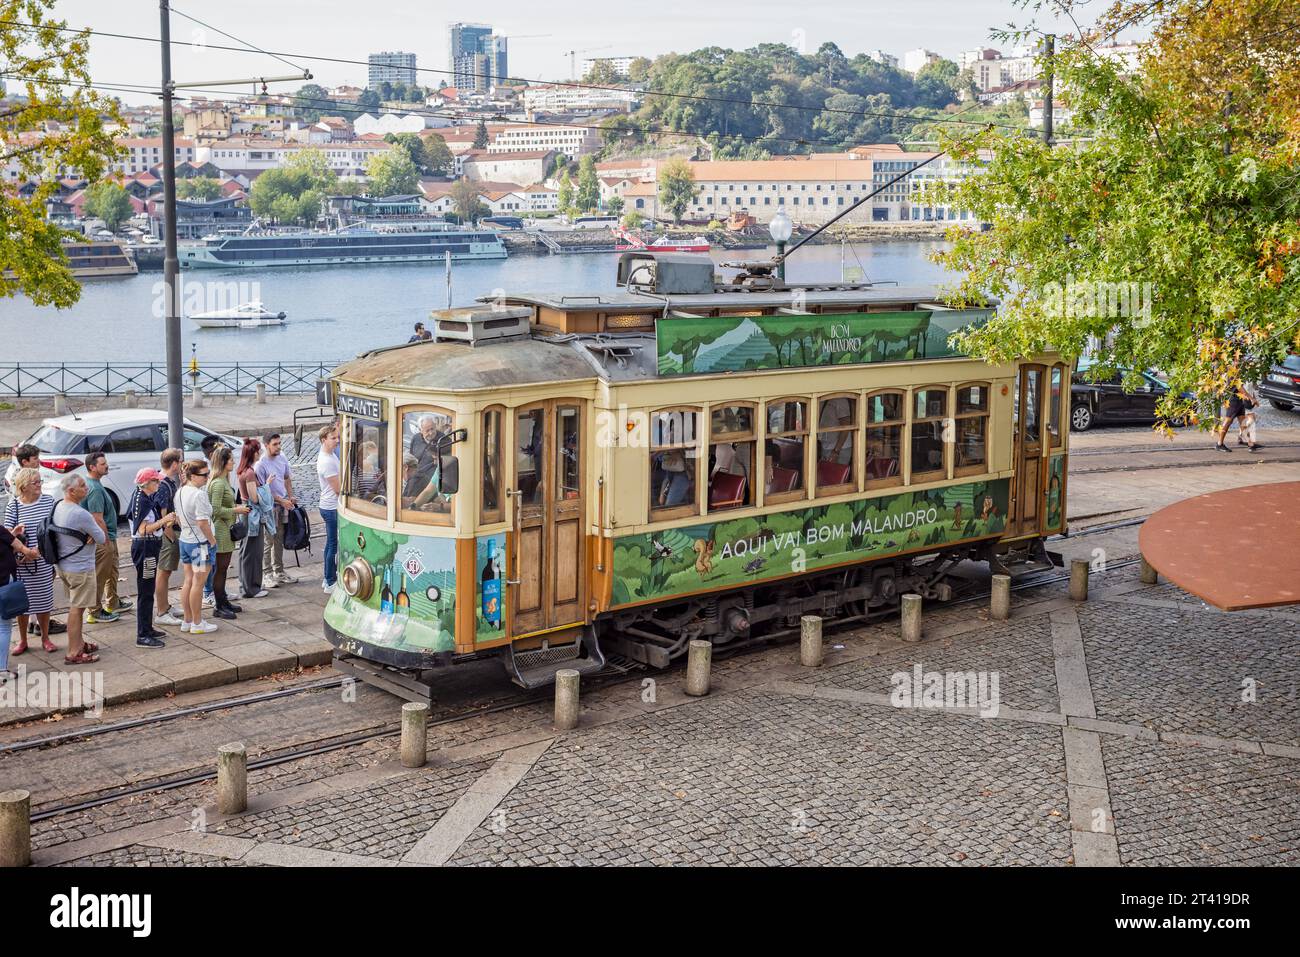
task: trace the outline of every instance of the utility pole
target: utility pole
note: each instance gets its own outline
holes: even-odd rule
[[[165,248],[164,273],[166,366],[167,370],[167,397],[168,447],[183,448],[183,411],[180,318],[180,298],[176,219],[175,156],[173,121],[173,89],[171,73],[170,18],[169,0],[159,0],[161,51],[163,167],[164,193],[164,232]]]
[[[1050,148],[1053,142],[1054,122],[1053,88],[1054,80],[1054,35],[1046,35],[1044,90],[1044,142]]]

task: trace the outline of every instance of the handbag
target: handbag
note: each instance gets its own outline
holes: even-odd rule
[[[233,543],[238,543],[247,537],[249,529],[248,517],[245,515],[239,515],[231,525],[229,531],[229,537]]]
[[[21,579],[14,578],[11,582],[0,587],[0,619],[10,620],[29,613],[29,597],[24,584]]]

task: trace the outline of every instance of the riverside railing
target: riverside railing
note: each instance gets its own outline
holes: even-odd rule
[[[0,363],[0,398],[19,398],[63,395],[68,396],[119,396],[131,391],[140,396],[157,396],[166,394],[167,379],[165,363]],[[205,395],[252,396],[260,383],[270,395],[294,395],[314,392],[316,380],[326,378],[339,362],[260,363],[214,363],[202,363],[196,374],[188,370],[183,373],[183,386],[188,392],[197,386]]]

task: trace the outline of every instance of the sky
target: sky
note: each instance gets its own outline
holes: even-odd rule
[[[510,74],[532,80],[569,78],[570,49],[582,56],[653,56],[713,46],[741,49],[765,42],[785,42],[811,53],[829,39],[850,56],[876,48],[897,55],[922,46],[954,60],[962,50],[1001,45],[990,40],[991,28],[1031,22],[1031,13],[1008,0],[826,0],[810,6],[782,0],[665,0],[635,5],[525,0],[498,0],[472,7],[475,19],[510,37]],[[465,4],[411,0],[223,0],[219,3],[181,0],[173,4],[172,37],[189,45],[173,47],[173,76],[178,83],[290,74],[294,69],[264,54],[215,51],[204,44],[241,45],[180,15],[186,12],[261,49],[365,61],[369,52],[396,50],[416,53],[418,67],[447,70],[447,25],[468,18]],[[159,36],[158,0],[56,0],[54,13],[72,26],[150,37]],[[157,44],[100,37],[91,40],[91,75],[97,83],[157,85],[160,70]],[[366,85],[365,66],[302,61],[322,86]],[[435,87],[445,73],[421,72],[422,84]],[[120,94],[127,103],[151,102],[147,95]],[[273,84],[272,91],[292,92],[301,82]],[[1039,26],[1067,29],[1067,25],[1038,17]],[[229,87],[233,93],[248,92],[251,87]]]

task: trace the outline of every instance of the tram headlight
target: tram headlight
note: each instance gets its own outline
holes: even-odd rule
[[[359,557],[348,564],[342,571],[340,578],[344,592],[351,597],[359,601],[366,601],[373,592],[375,579],[373,567],[366,559]]]

